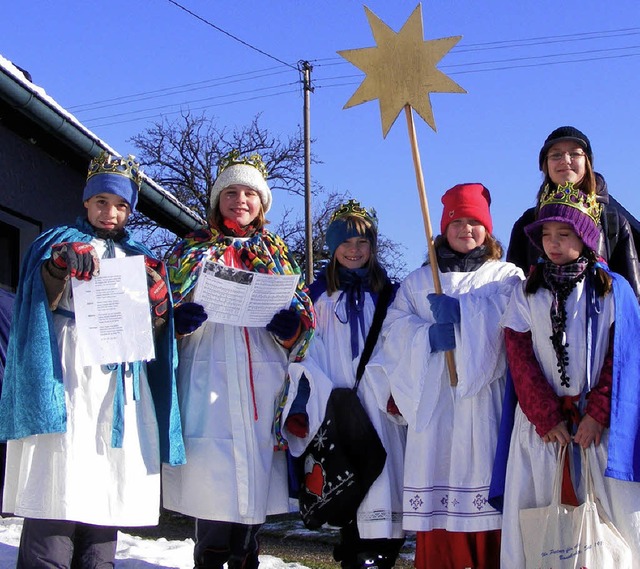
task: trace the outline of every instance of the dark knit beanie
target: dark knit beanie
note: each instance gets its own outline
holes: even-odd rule
[[[597,201],[595,196],[588,196],[569,183],[554,189],[547,186],[541,200],[536,220],[523,229],[534,246],[542,252],[544,252],[542,241],[542,229],[545,222],[558,222],[568,224],[582,241],[587,248],[597,252],[600,235],[600,229],[599,222],[602,210],[602,206]]]
[[[491,199],[489,190],[480,183],[467,183],[465,184],[459,184],[450,189],[442,196],[441,200],[444,206],[441,221],[441,234],[445,234],[447,226],[453,221],[462,218],[470,218],[479,221],[490,235],[493,229],[490,208]]]
[[[550,133],[540,151],[539,158],[539,168],[542,169],[548,150],[555,144],[562,141],[568,140],[576,142],[583,148],[591,164],[593,165],[593,154],[590,142],[586,135],[574,127],[570,126],[562,126]]]

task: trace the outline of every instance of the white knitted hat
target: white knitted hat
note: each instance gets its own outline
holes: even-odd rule
[[[218,176],[211,191],[210,198],[210,207],[213,210],[218,202],[220,194],[224,189],[234,184],[246,186],[256,191],[260,196],[261,201],[265,213],[269,211],[272,201],[272,193],[262,173],[254,166],[247,164],[234,164],[224,169]]]

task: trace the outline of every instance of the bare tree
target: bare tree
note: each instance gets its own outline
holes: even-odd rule
[[[220,127],[211,119],[203,115],[195,116],[185,112],[179,119],[171,121],[164,119],[131,139],[138,151],[137,155],[146,173],[182,203],[206,219],[210,191],[216,178],[218,162],[232,150],[239,150],[241,155],[259,153],[269,170],[269,185],[273,191],[283,190],[300,196],[304,196],[304,141],[301,131],[285,139],[276,138],[259,125],[259,115],[249,125],[232,129]],[[314,267],[318,269],[328,260],[328,253],[324,247],[325,232],[333,211],[350,196],[346,193],[332,192],[326,195],[319,184],[315,184],[312,217]],[[177,242],[177,236],[137,212],[129,223],[141,240],[162,256]],[[303,268],[305,263],[305,226],[303,218],[296,216],[290,207],[273,230],[285,240]],[[379,235],[379,256],[392,277],[401,278],[406,271],[402,245]]]
[[[273,191],[281,190],[300,195],[304,195],[304,143],[301,131],[285,140],[273,136],[259,125],[259,117],[255,117],[249,125],[233,129],[217,126],[213,120],[203,115],[195,116],[185,112],[179,119],[171,121],[164,119],[131,140],[138,150],[138,157],[146,173],[178,199],[182,203],[206,219],[210,191],[215,181],[218,162],[232,150],[239,150],[241,155],[259,153],[269,170],[269,185]],[[138,213],[131,220],[130,225],[151,248],[165,253],[178,240],[174,234],[163,229],[146,217]]]
[[[316,195],[312,209],[312,226],[313,238],[312,242],[314,269],[315,274],[322,269],[330,259],[325,243],[326,230],[330,222],[331,215],[337,208],[351,197],[349,193],[331,192],[327,194],[321,188]],[[306,267],[305,226],[304,219],[294,216],[292,209],[287,209],[280,222],[275,228],[275,232],[284,238],[302,268]],[[378,234],[378,257],[392,279],[400,280],[407,274],[406,263],[404,256],[404,246],[380,234]]]

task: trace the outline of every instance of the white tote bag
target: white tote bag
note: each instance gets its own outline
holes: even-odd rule
[[[585,478],[586,501],[578,507],[566,505],[560,503],[564,461],[567,447],[563,446],[559,451],[556,471],[553,484],[553,495],[551,504],[545,507],[520,510],[519,516],[527,569],[632,569],[632,556],[629,546],[608,518],[594,493],[593,482],[588,459],[588,453],[582,449],[582,467]]]

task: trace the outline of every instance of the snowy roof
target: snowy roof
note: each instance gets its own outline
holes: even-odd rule
[[[8,101],[10,105],[17,109],[38,124],[64,141],[79,154],[89,159],[97,155],[102,149],[115,156],[121,156],[118,152],[84,125],[71,113],[58,104],[44,89],[30,81],[22,70],[0,55],[0,97]],[[141,201],[145,200],[153,209],[158,211],[165,221],[170,220],[172,225],[171,229],[187,231],[196,228],[204,223],[200,216],[181,203],[175,196],[163,188],[143,172],[140,193]]]

